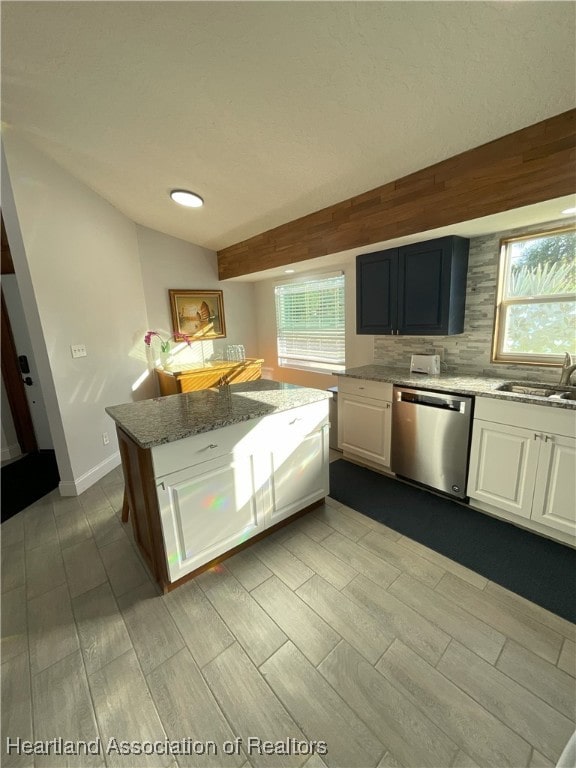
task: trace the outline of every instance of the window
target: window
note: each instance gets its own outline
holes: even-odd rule
[[[565,352],[576,353],[576,230],[570,228],[501,240],[500,270],[494,339],[493,361],[504,362],[557,364],[562,362]]]
[[[345,356],[344,275],[340,273],[310,278],[302,281],[279,284],[275,288],[277,331],[278,365],[285,367],[311,369],[322,372],[344,370]]]

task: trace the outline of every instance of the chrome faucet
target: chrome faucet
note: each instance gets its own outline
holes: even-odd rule
[[[576,364],[572,364],[571,354],[566,353],[562,367],[560,380],[558,385],[565,386],[570,385],[570,381],[572,373],[576,370]]]

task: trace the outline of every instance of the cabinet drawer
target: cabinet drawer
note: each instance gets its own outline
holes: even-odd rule
[[[275,442],[295,436],[302,437],[320,429],[323,425],[328,424],[329,398],[321,401],[277,413],[265,418],[265,427],[269,439],[273,438]]]
[[[324,400],[272,414],[196,435],[151,448],[155,477],[158,478],[227,454],[246,455],[261,451],[263,446],[271,445],[279,441],[288,441],[299,440],[328,423],[328,398]]]
[[[156,478],[179,471],[218,457],[233,453],[243,443],[243,439],[250,430],[263,419],[259,419],[232,425],[192,436],[173,442],[151,448],[154,468],[154,474]]]
[[[391,383],[368,380],[345,377],[339,377],[339,382],[338,386],[339,392],[357,395],[379,400],[392,401],[393,387]]]
[[[557,408],[550,406],[537,404],[512,402],[496,398],[476,397],[474,415],[476,419],[514,426],[545,433],[562,435],[570,437],[576,436],[576,410]]]

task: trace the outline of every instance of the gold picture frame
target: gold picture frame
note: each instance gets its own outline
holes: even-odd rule
[[[189,290],[169,289],[169,294],[173,328],[174,334],[182,334],[197,340],[221,338],[226,336],[223,299],[223,292],[219,290]]]

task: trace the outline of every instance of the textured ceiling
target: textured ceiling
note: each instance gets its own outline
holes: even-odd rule
[[[138,223],[216,250],[576,106],[575,5],[571,2],[206,2],[2,2],[2,120],[13,130],[19,132]],[[205,198],[205,208],[192,210],[175,207],[166,194],[171,187],[191,188]]]

